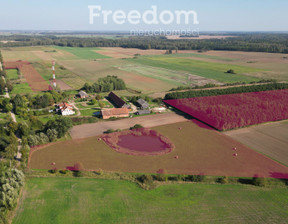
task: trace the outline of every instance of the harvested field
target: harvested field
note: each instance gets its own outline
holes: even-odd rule
[[[130,128],[136,124],[140,124],[144,127],[149,128],[161,125],[169,124],[186,121],[188,120],[184,116],[178,115],[175,113],[165,113],[163,114],[153,115],[141,116],[143,117],[128,118],[115,121],[109,121],[101,122],[90,124],[85,124],[77,126],[74,126],[70,132],[71,137],[74,139],[79,139],[84,138],[101,135],[102,134],[109,129],[121,129],[121,130]]]
[[[266,155],[288,166],[288,121],[282,122],[269,123],[251,127],[225,132],[223,133],[225,134],[233,139],[242,143],[253,149]]]
[[[108,75],[116,75],[120,78],[124,80],[128,87],[141,91],[145,93],[154,92],[156,88],[159,91],[166,91],[174,87],[175,87],[175,83],[164,82],[163,80],[156,79],[151,76],[145,76],[139,73],[133,71],[129,71],[121,68],[123,68],[132,63],[125,60],[114,59],[94,61],[82,60],[81,61],[71,60],[61,61],[60,63],[68,69],[76,73],[82,79],[87,80],[87,82],[96,82],[99,78],[104,77]],[[154,72],[158,69],[156,68]]]
[[[233,94],[213,96],[171,100],[165,100],[166,103],[173,107],[194,117],[219,130],[226,130],[272,121],[276,121],[288,119],[288,90],[275,90],[271,91],[253,92],[247,93]]]
[[[17,61],[15,62],[5,62],[4,64],[7,70],[8,69],[19,69],[21,73],[25,78],[27,82],[33,91],[45,91],[49,90],[49,85],[43,78],[34,68],[29,62],[25,61]]]
[[[166,50],[153,50],[155,49],[144,50],[133,48],[126,48],[114,47],[116,48],[103,47],[96,51],[99,52],[101,54],[114,58],[131,58],[135,56],[136,55],[160,55],[165,54]]]
[[[174,86],[186,85],[195,86],[202,86],[206,84],[211,83],[221,85],[222,83],[215,80],[184,72],[163,68],[148,66],[147,65],[143,66],[138,64],[128,64],[117,68],[125,71],[134,73],[139,74],[143,76],[159,80],[170,84]]]
[[[105,171],[156,173],[159,169],[164,169],[171,174],[200,174],[220,176],[227,176],[250,177],[256,175],[260,176],[281,178],[288,177],[288,168],[256,152],[226,136],[216,131],[208,129],[207,127],[199,127],[197,123],[190,122],[185,122],[161,126],[153,128],[155,130],[170,139],[176,147],[171,153],[159,156],[136,156],[128,155],[116,152],[106,145],[104,141],[98,140],[99,137],[93,137],[85,139],[71,140],[63,142],[59,142],[35,151],[31,151],[29,167],[33,169],[52,169],[51,163],[55,163],[55,167],[62,169],[72,167],[76,162],[81,162],[86,170],[96,170],[100,168]]]
[[[22,74],[23,74],[27,81],[27,82],[33,91],[45,91],[49,90],[49,85],[40,74],[36,71],[32,65],[23,65],[20,70]]]
[[[71,90],[72,88],[63,81],[61,80],[56,80],[57,87],[58,87],[63,91],[67,90]],[[50,81],[50,85],[52,86],[53,85],[52,81]]]

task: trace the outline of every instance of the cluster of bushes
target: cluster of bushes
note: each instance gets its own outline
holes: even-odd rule
[[[108,77],[100,78],[99,77],[98,81],[91,85],[87,83],[85,83],[82,89],[88,93],[95,93],[108,92],[116,90],[122,90],[126,89],[126,85],[124,81],[116,76],[106,76]]]
[[[143,126],[139,124],[136,124],[128,129],[132,130],[134,129],[138,129],[145,128]]]
[[[59,116],[52,120],[49,120],[46,125],[44,125],[43,129],[36,132],[36,133],[28,135],[28,142],[30,146],[35,146],[49,143],[54,141],[59,138],[64,137],[64,136],[73,125],[71,118]]]
[[[29,106],[35,109],[39,109],[54,105],[54,104],[59,102],[67,97],[67,94],[64,92],[58,92],[54,90],[47,92],[42,95],[37,95],[36,97],[32,97],[28,95],[29,102]]]
[[[133,104],[137,104],[137,100],[142,99],[143,99],[147,102],[151,102],[152,100],[149,96],[141,95],[143,96],[139,95],[141,96],[128,96],[126,97],[128,101],[132,102]]]
[[[239,93],[252,92],[266,91],[273,90],[288,89],[288,84],[284,83],[272,83],[270,84],[247,86],[236,87],[223,89],[202,90],[196,91],[176,92],[166,94],[165,97],[166,100],[171,99],[191,98],[198,97],[210,96],[223,95]]]
[[[157,185],[155,181],[161,182],[172,181],[196,182],[201,182],[205,181],[206,176],[204,175],[167,175],[165,172],[166,171],[155,174],[144,174],[136,177],[136,179],[141,187],[145,189],[152,189],[156,187]]]
[[[99,121],[99,119],[95,117],[73,117],[71,118],[73,125],[78,125],[88,123],[94,123],[98,121]]]
[[[84,172],[84,165],[83,167],[82,163],[78,162],[76,163],[75,163],[73,167],[70,167],[70,169],[63,169],[59,170],[59,173],[63,175],[65,175],[72,172],[73,176],[76,177],[83,177],[84,175],[83,170]],[[58,170],[55,166],[54,168],[49,170],[48,172],[52,174],[56,174],[58,171]]]
[[[47,133],[42,132],[34,134],[35,135],[29,135],[28,142],[30,146],[34,146],[46,144],[50,142],[52,142],[56,140],[58,135],[58,132],[54,129],[49,129],[48,128]]]
[[[0,223],[8,223],[7,216],[9,211],[15,209],[19,195],[20,190],[24,183],[24,176],[23,172],[16,169],[8,169],[10,170],[2,171],[0,174]]]
[[[119,129],[109,129],[105,131],[102,133],[107,134],[116,132],[120,132],[123,130]]]

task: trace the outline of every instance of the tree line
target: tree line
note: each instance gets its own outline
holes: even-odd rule
[[[164,36],[133,36],[111,39],[100,37],[74,37],[46,35],[20,35],[0,36],[0,40],[12,40],[16,42],[0,43],[0,47],[38,46],[43,45],[53,45],[67,47],[117,47],[130,48],[147,49],[176,50],[197,50],[201,51],[214,50],[241,51],[256,52],[284,53],[288,53],[288,34],[282,33],[238,33],[233,36],[225,39],[200,39],[196,40],[182,39],[172,40],[174,39],[168,39]]]
[[[13,90],[13,86],[11,82],[9,82],[11,81],[6,79],[6,83],[2,77],[6,78],[7,76],[3,61],[3,57],[1,51],[0,52],[0,62],[2,66],[2,70],[0,65],[0,94],[3,94],[5,92],[5,88],[7,88],[9,92]]]
[[[252,92],[256,92],[274,90],[288,89],[288,84],[284,83],[270,83],[272,84],[255,85],[251,86],[247,86],[235,87],[223,89],[200,90],[195,91],[175,92],[174,92],[166,94],[164,99],[166,100],[173,99],[190,98],[199,97],[210,96],[223,95],[239,93]]]
[[[108,75],[108,76],[103,78],[99,78],[95,83],[91,85],[87,83],[85,83],[82,89],[88,93],[95,93],[108,92],[116,90],[122,90],[126,89],[126,85],[124,81],[116,76],[112,76]]]

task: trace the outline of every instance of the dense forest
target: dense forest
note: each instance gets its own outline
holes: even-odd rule
[[[55,35],[39,35],[41,34],[33,35],[32,34],[26,35],[6,35],[0,36],[0,40],[4,40],[9,42],[0,42],[0,47],[34,46],[47,45],[53,45],[69,47],[119,47],[128,48],[174,50],[197,50],[201,51],[214,50],[243,51],[260,52],[283,53],[288,53],[288,34],[284,33],[236,33],[234,37],[230,37],[226,39],[202,39],[197,40],[181,39],[176,40],[168,39],[164,36],[133,36],[111,39],[96,36],[92,37],[63,36]]]
[[[86,91],[88,93],[92,93],[109,92],[115,90],[122,90],[126,89],[126,85],[124,81],[116,76],[111,76],[107,75],[109,76],[103,78],[99,78],[95,83],[91,85],[87,83],[85,83],[82,89]]]
[[[288,84],[284,83],[274,83],[270,84],[259,85],[247,86],[235,87],[223,89],[200,90],[199,90],[180,92],[174,92],[166,94],[165,97],[166,100],[173,99],[192,98],[197,97],[212,96],[223,95],[240,93],[251,92],[256,92],[273,90],[288,89]]]

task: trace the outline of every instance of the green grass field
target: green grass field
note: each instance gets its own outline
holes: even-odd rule
[[[43,115],[41,116],[37,116],[38,119],[45,124],[50,120],[54,118],[53,115]]]
[[[66,178],[55,178],[38,178],[28,179],[12,224],[34,224],[91,223],[103,223],[107,224],[112,223],[124,224],[135,223],[166,223],[179,223],[183,224],[188,223],[285,223],[288,221],[288,199],[287,188],[276,188],[272,189],[245,185],[241,185],[177,184],[161,186],[153,190],[146,191],[138,187],[136,184],[125,181]]]
[[[221,61],[228,62],[237,61],[237,59],[230,58],[226,57],[215,56],[209,55],[198,53],[179,53],[175,54],[167,55],[164,56],[170,57],[168,56],[173,57],[178,57],[182,58],[181,57],[185,58],[190,57],[194,58],[194,57],[196,58],[213,59]],[[152,57],[157,57],[156,55]],[[163,55],[160,55],[161,58]]]
[[[18,78],[18,73],[17,69],[8,69],[7,71],[6,69],[7,79],[12,80],[17,80]]]
[[[13,85],[13,89],[11,93],[12,94],[24,94],[31,93],[33,92],[31,88],[28,83],[21,83],[19,84],[15,84]]]
[[[94,108],[95,106],[92,108],[84,109],[80,110],[81,116],[95,116],[95,113],[99,112],[101,110]]]
[[[184,71],[200,76],[210,79],[214,79],[220,82],[226,83],[237,82],[248,82],[260,80],[254,77],[245,75],[242,74],[247,74],[255,72],[259,72],[263,70],[247,67],[235,65],[209,62],[198,60],[168,56],[154,56],[152,57],[140,57],[137,59],[129,59],[129,61],[141,64],[155,67],[159,67],[176,71]],[[227,74],[226,71],[232,69],[238,74]]]
[[[56,49],[66,51],[76,56],[81,59],[96,59],[111,58],[109,57],[104,55],[98,54],[100,53],[94,52],[98,50],[98,48],[80,48],[62,47],[55,47]]]

